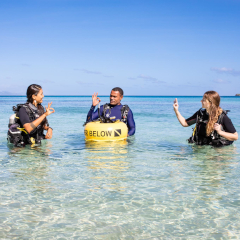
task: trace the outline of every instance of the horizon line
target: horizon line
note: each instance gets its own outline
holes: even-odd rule
[[[202,95],[124,95],[124,97],[202,97]],[[92,97],[92,95],[46,95],[43,97]],[[0,97],[26,97],[26,95],[0,95]],[[222,95],[224,96],[219,96],[222,97],[240,97],[236,95]],[[99,95],[99,97],[109,97],[109,95]]]

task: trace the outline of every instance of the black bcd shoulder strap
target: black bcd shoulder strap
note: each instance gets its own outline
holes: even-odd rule
[[[128,113],[130,109],[128,105],[123,105],[121,109],[121,118],[123,121],[127,121]]]

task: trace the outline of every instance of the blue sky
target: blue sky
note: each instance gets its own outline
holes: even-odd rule
[[[9,0],[0,2],[0,93],[6,92],[24,95],[28,86],[33,83],[42,85],[45,95],[89,95],[96,91],[101,95],[109,94],[111,88],[118,86],[123,88],[126,95],[201,95],[208,90],[216,90],[222,95],[234,95],[240,91],[240,0],[195,0],[169,1],[151,0],[145,1],[117,0]]]

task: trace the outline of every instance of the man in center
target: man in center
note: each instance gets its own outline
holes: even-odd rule
[[[123,91],[120,87],[117,87],[113,88],[110,94],[110,103],[105,104],[100,107],[100,116],[102,116],[106,118],[110,118],[113,121],[119,120],[127,124],[128,130],[128,136],[134,135],[135,131],[135,124],[132,111],[131,110],[128,106],[129,105],[123,105],[122,106],[121,101],[123,98]],[[98,111],[97,109],[94,113],[95,108],[101,101],[102,100],[98,97],[98,93],[94,93],[92,96],[92,105],[88,113],[87,118],[87,122],[90,122],[98,119],[99,117]]]

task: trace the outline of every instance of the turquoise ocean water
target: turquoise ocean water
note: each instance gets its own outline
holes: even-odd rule
[[[173,111],[172,104],[175,97],[124,97],[123,103],[128,104],[133,111],[136,124],[136,134],[126,141],[97,143],[85,142],[82,127],[91,104],[91,97],[44,97],[43,106],[52,100],[56,112],[47,118],[54,130],[52,139],[43,142],[40,147],[13,148],[6,143],[8,119],[11,114],[13,105],[25,102],[25,97],[0,97],[0,239],[238,239],[240,235],[240,157],[239,153],[240,141],[235,142],[232,146],[217,149],[209,146],[198,146],[190,145],[185,141],[191,134],[193,128],[183,128],[178,122]],[[240,126],[239,97],[222,97],[221,102],[222,108],[231,110],[229,116],[239,132]],[[179,97],[180,111],[185,118],[189,117],[201,107],[201,97]],[[102,103],[108,102],[108,97],[102,97]]]

